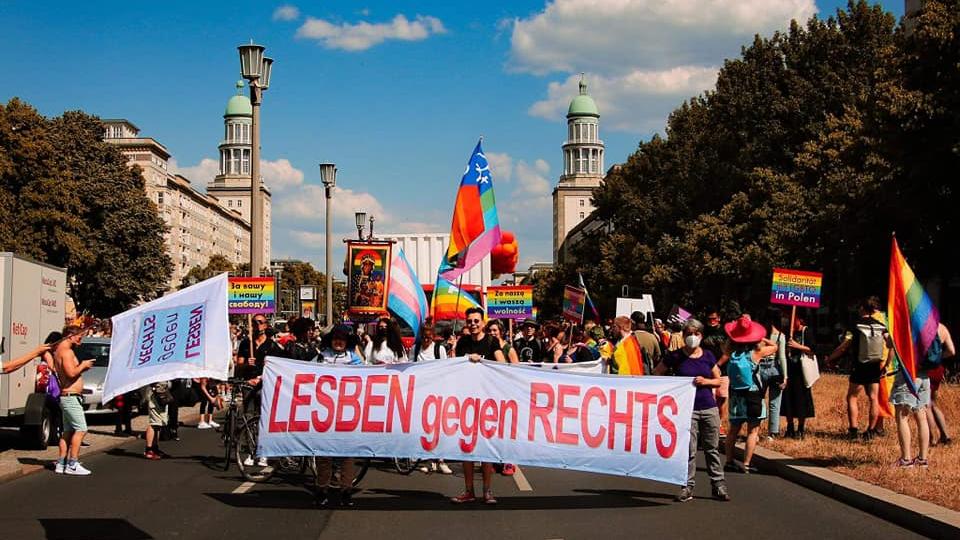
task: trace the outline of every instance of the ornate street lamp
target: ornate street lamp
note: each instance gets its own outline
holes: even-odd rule
[[[332,323],[332,290],[331,257],[332,246],[331,237],[331,208],[332,190],[336,185],[336,179],[337,169],[334,163],[320,163],[321,180],[325,188],[325,196],[326,200],[325,211],[325,237],[326,245],[325,270],[326,274],[325,279],[325,325],[329,327]]]
[[[363,233],[366,221],[366,212],[355,212],[355,220],[358,233],[358,238],[360,241],[364,240]]]

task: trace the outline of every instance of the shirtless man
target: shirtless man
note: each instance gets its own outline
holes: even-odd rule
[[[82,466],[78,461],[78,457],[80,446],[87,429],[82,402],[83,383],[81,374],[95,365],[93,360],[78,361],[73,349],[81,343],[83,335],[82,329],[78,326],[71,325],[65,327],[63,331],[64,340],[59,343],[54,351],[54,365],[62,389],[60,400],[63,422],[63,431],[61,438],[64,444],[60,445],[59,458],[55,467],[55,473],[81,476],[90,475],[91,471]]]

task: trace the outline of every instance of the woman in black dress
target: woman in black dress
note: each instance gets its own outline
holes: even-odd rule
[[[805,431],[805,422],[807,418],[813,418],[815,414],[811,389],[807,388],[803,374],[800,359],[802,354],[812,354],[812,345],[809,330],[801,316],[797,315],[794,325],[793,336],[788,343],[787,380],[786,387],[783,391],[780,414],[786,419],[787,429],[786,436],[793,438],[803,438]],[[794,418],[798,426],[794,427]]]

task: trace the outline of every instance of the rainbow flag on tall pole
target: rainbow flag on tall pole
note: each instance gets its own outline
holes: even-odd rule
[[[938,311],[927,293],[904,258],[895,237],[892,240],[888,294],[888,320],[887,325],[899,363],[898,367],[912,392],[916,393],[915,381],[921,362],[937,335],[940,319]]]
[[[492,180],[487,159],[483,153],[480,139],[475,147],[461,181],[454,208],[449,244],[441,265],[440,273],[445,280],[454,280],[481,261],[501,241],[501,232],[497,211]]]

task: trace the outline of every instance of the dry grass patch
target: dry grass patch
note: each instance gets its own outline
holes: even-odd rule
[[[960,442],[945,446],[939,445],[931,448],[929,468],[900,470],[893,466],[900,455],[894,419],[884,419],[885,436],[868,442],[846,440],[847,423],[845,397],[848,385],[847,376],[825,374],[813,388],[816,418],[808,419],[806,427],[807,434],[804,440],[780,439],[770,442],[760,442],[763,446],[791,456],[891,490],[960,511]],[[954,429],[960,425],[960,388],[944,385],[939,392],[939,405],[946,416],[950,436],[954,437],[959,433]],[[861,430],[865,429],[868,408],[865,396],[860,397]],[[914,449],[913,456],[917,455],[916,425],[911,421]],[[781,427],[785,432],[786,426],[781,421]]]

